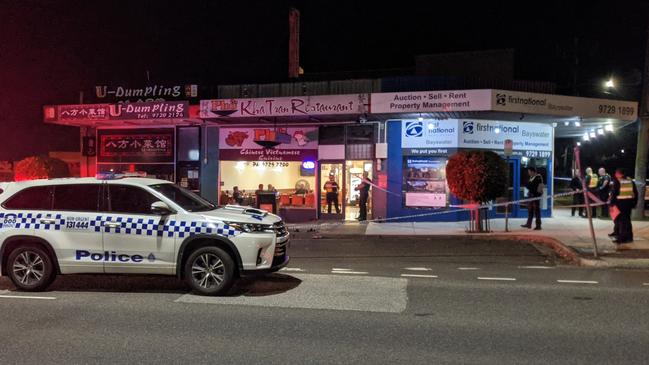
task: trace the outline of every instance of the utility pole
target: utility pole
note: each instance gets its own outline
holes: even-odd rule
[[[638,131],[636,155],[635,168],[635,172],[634,176],[638,189],[638,201],[636,208],[633,212],[633,219],[644,219],[644,212],[646,177],[649,148],[649,16],[648,16],[647,25],[644,66],[643,75],[643,84],[641,98],[639,105],[638,116]]]

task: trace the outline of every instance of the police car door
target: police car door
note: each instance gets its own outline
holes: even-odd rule
[[[164,221],[173,217],[153,214],[151,210],[151,204],[160,200],[143,188],[133,185],[120,184],[119,181],[107,182],[107,190],[108,214],[102,218],[104,229],[103,240],[105,252],[107,256],[105,260],[105,272],[110,273],[132,273],[173,274],[175,270],[175,259],[174,255],[175,239],[161,234]]]
[[[65,273],[98,273],[104,271],[102,237],[101,230],[93,224],[98,214],[101,202],[100,197],[101,183],[87,183],[85,184],[71,184],[53,185],[52,211],[42,216],[39,222],[45,239],[51,243],[57,255],[61,271]]]

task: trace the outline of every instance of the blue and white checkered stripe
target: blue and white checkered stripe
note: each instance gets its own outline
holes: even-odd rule
[[[4,227],[7,219],[11,219],[11,225],[4,228],[9,227],[16,229],[32,229],[55,230],[61,230],[65,223],[65,220],[61,214],[35,213],[0,213],[0,228]],[[47,220],[46,222],[42,222],[42,220]]]
[[[169,237],[175,236],[181,238],[198,234],[215,234],[227,237],[234,236],[240,233],[231,227],[227,225],[203,222],[190,221],[192,222],[184,221],[175,221],[171,220],[165,224],[163,231]]]
[[[183,221],[171,220],[163,222],[158,218],[144,218],[104,215],[97,215],[88,221],[88,231],[133,235],[160,236],[183,238],[199,234],[215,234],[227,237],[235,236],[242,233],[225,224],[191,221]],[[0,228],[4,228],[5,218],[11,220],[11,225],[7,224],[5,228],[54,230],[58,231],[64,229],[66,219],[60,214],[36,213],[10,213],[0,212]],[[54,220],[52,223],[41,223],[42,219]],[[105,223],[120,223],[115,227],[111,227]]]

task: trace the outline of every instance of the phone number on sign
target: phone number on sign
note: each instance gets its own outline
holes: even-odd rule
[[[601,104],[597,107],[600,114],[604,114],[628,116],[635,114],[635,108],[630,106],[618,106],[605,104]]]
[[[536,158],[550,158],[551,156],[551,151],[525,151],[524,155],[525,157]]]

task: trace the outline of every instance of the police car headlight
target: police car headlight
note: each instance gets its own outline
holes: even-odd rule
[[[232,222],[227,222],[226,224],[231,227],[235,229],[240,231],[249,233],[258,232],[266,232],[270,233],[274,232],[271,225],[257,224],[248,223]]]

